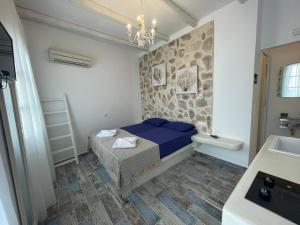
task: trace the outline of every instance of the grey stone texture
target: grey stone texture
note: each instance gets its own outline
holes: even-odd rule
[[[140,80],[140,84],[142,103],[142,113],[143,119],[154,117],[160,117],[168,119],[189,122],[195,124],[199,131],[203,133],[211,133],[213,98],[213,75],[214,23],[210,22],[177,39],[139,58]],[[175,72],[180,69],[189,67],[197,65],[198,71],[198,94],[176,94],[176,77]],[[153,88],[151,76],[152,67],[162,63],[166,63],[166,67],[167,85],[154,87]]]

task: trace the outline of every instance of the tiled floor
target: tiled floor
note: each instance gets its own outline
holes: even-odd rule
[[[70,164],[56,169],[57,177],[56,193],[58,200],[58,204],[48,210],[49,218],[45,221],[44,225],[126,225],[130,224],[135,225],[177,225],[181,224],[196,225],[207,225],[220,224],[222,212],[222,208],[225,202],[244,171],[243,168],[236,166],[200,153],[196,153],[191,157],[183,161],[162,174],[136,189],[129,197],[129,203],[124,205],[117,195],[112,191],[109,178],[106,173],[105,169],[101,166],[96,157],[92,152],[80,157],[80,164]]]

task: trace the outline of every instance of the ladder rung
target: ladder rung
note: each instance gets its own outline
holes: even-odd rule
[[[77,148],[75,143],[73,130],[72,123],[70,117],[68,102],[66,95],[62,98],[58,97],[50,98],[41,98],[39,102],[45,106],[52,104],[52,108],[44,108],[43,113],[45,120],[50,124],[46,124],[46,128],[61,127],[59,128],[64,129],[60,126],[67,126],[69,131],[65,134],[60,136],[48,137],[51,145],[56,142],[53,141],[62,142],[69,145],[66,147],[62,147],[58,149],[54,149],[50,146],[51,147],[52,155],[55,159],[54,163],[54,167],[61,166],[74,161],[78,164],[78,157]],[[58,120],[62,115],[67,120],[60,121]],[[53,119],[53,121],[47,121],[47,119]],[[60,135],[59,133],[54,135]]]
[[[60,101],[64,101],[64,99],[58,98],[54,98],[52,99],[42,99],[39,101],[43,102],[47,102]]]
[[[76,158],[74,157],[72,158],[58,162],[59,163],[55,163],[54,167],[58,167],[66,164],[73,161],[76,161]]]
[[[74,148],[73,144],[72,146],[57,150],[53,151],[52,154],[56,154],[66,151],[74,149]]]
[[[70,137],[71,137],[71,134],[67,134],[69,135],[64,135],[52,138],[48,139],[51,141],[53,141],[65,138]]]
[[[44,115],[48,115],[59,114],[66,113],[66,111],[64,110],[60,111],[54,111],[48,112],[44,112]]]
[[[62,123],[59,123],[45,126],[48,128],[58,127],[61,126],[68,125],[68,123],[66,122]]]

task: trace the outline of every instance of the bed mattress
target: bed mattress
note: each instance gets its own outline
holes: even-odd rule
[[[197,132],[196,128],[186,132],[182,132],[168,128],[158,127],[143,123],[139,123],[141,124],[137,124],[126,127],[120,128],[122,129],[137,136],[153,142],[159,145],[160,157],[161,159],[171,154],[189,144],[192,143],[191,136],[192,136],[197,133]]]
[[[97,131],[90,135],[89,140],[89,146],[96,154],[111,178],[113,186],[118,194],[126,197],[137,184],[147,177],[151,177],[155,170],[157,174],[161,169],[162,161],[161,159],[183,148],[191,143],[191,136],[198,132],[194,129],[187,132],[182,132],[168,128],[158,127],[144,123],[140,123],[119,129],[117,133],[114,137],[102,138],[97,137]],[[135,136],[139,137],[136,148],[126,149],[112,149],[113,144],[117,138],[129,137],[131,136]],[[164,164],[164,168],[171,163],[169,162],[168,164]],[[145,177],[139,180],[140,177]]]
[[[98,157],[101,163],[105,168],[117,188],[130,186],[135,180],[140,175],[149,171],[153,168],[159,165],[160,161],[159,146],[155,143],[146,139],[140,138],[137,142],[136,148],[120,149],[112,149],[114,142],[119,138],[135,136],[124,130],[119,129],[117,133],[114,137],[107,137],[101,138],[97,137],[97,132],[90,135],[89,140],[89,145],[90,147]]]

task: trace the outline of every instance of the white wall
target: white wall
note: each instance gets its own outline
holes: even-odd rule
[[[138,52],[99,41],[94,40],[52,27],[33,22],[23,20],[24,27],[38,89],[41,98],[46,98],[61,97],[64,92],[67,94],[76,137],[76,142],[80,153],[87,151],[88,136],[93,131],[99,129],[113,128],[131,124],[140,120],[141,114],[138,69]],[[92,57],[94,60],[94,65],[90,68],[85,68],[61,64],[50,63],[48,59],[48,48],[51,47]],[[105,117],[106,112],[108,116]]]
[[[256,49],[257,53],[256,58],[256,73],[260,76],[260,55],[261,49],[271,48],[272,47],[279,46],[298,41],[300,40],[300,36],[294,36],[292,31],[296,28],[300,28],[300,0],[259,0],[259,8],[257,34],[257,45]],[[253,105],[252,118],[251,153],[248,159],[251,161],[255,155],[257,146],[257,135],[259,112],[260,82],[254,86],[253,93]],[[280,135],[280,132],[276,133]]]
[[[245,146],[238,152],[207,146],[201,146],[199,150],[225,160],[244,166],[248,166],[250,146],[251,120],[252,105],[253,83],[255,57],[257,18],[257,1],[253,0],[242,5],[236,2],[229,5],[211,15],[211,19],[215,19],[215,35],[214,70],[214,89],[213,120],[213,133],[218,135],[243,141]]]
[[[300,28],[300,0],[263,0],[263,12],[262,35],[261,40],[262,38],[262,49],[268,48],[285,44],[293,42],[300,40],[300,35],[296,36],[293,36],[293,29]]]
[[[270,59],[269,73],[270,79],[269,83],[268,104],[266,134],[266,138],[270,135],[274,135],[291,136],[289,129],[279,129],[279,121],[280,113],[288,113],[296,115],[300,113],[300,98],[283,98],[277,96],[278,80],[279,71],[281,67],[290,64],[296,63],[300,63],[300,42],[277,48],[271,49],[266,53],[269,55]],[[295,137],[300,138],[300,132],[296,130]]]
[[[239,151],[232,151],[206,145],[201,145],[197,150],[227,161],[244,166],[248,166],[250,150],[251,118],[252,108],[253,81],[255,62],[257,25],[258,9],[258,0],[251,0],[244,4],[240,4],[236,1],[213,13],[199,21],[199,26],[213,20],[215,25],[214,53],[213,114],[212,129],[214,134],[224,137],[240,140],[244,142],[243,148]],[[186,33],[190,32],[192,29],[188,27],[177,33],[171,36],[171,41]]]

